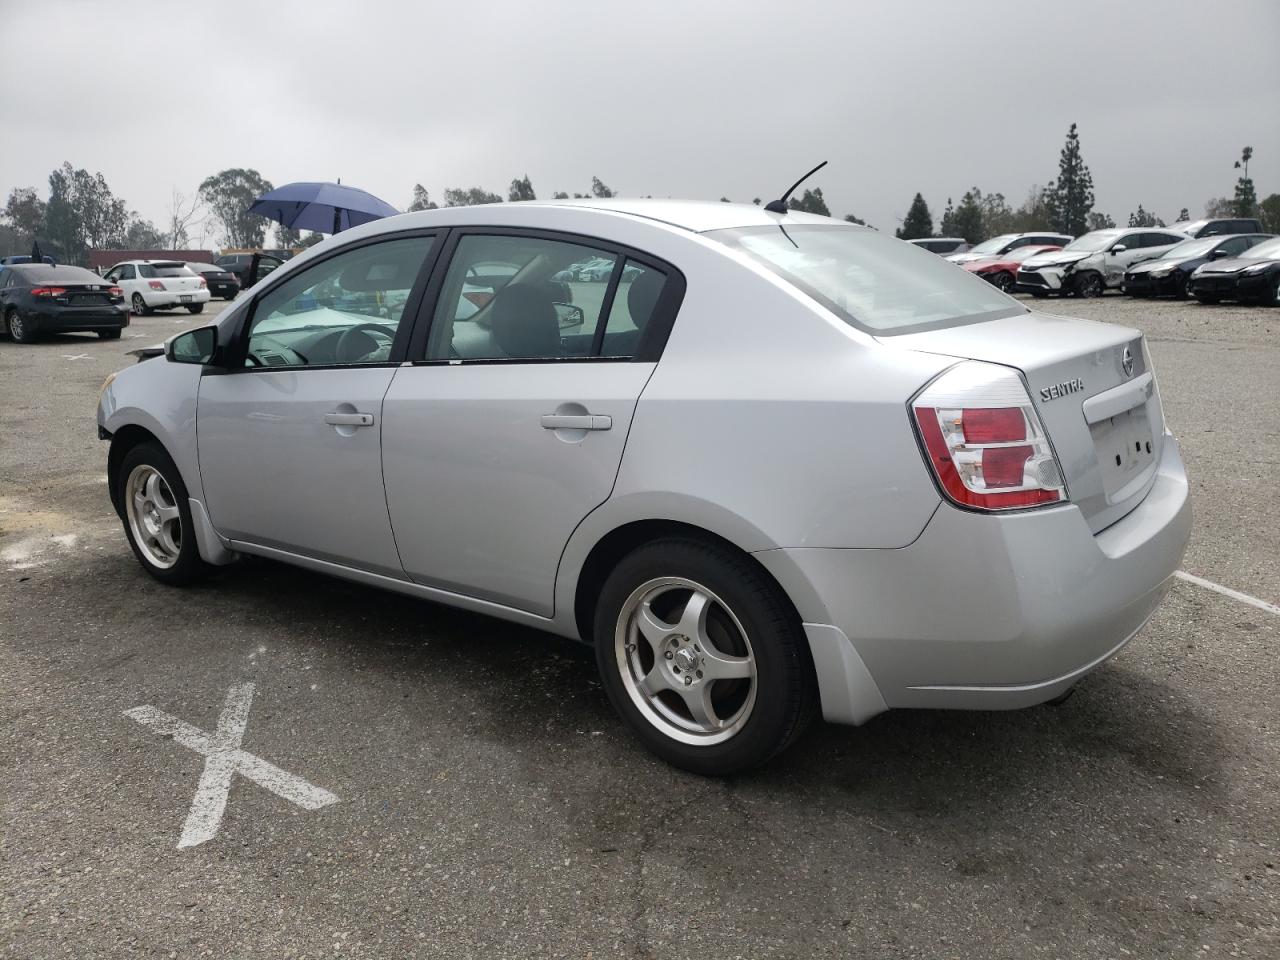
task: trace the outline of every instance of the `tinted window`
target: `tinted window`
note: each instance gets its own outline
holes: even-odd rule
[[[627,259],[620,282],[610,307],[600,354],[609,357],[633,357],[636,353],[641,335],[654,314],[666,282],[666,274],[654,268]]]
[[[0,288],[8,287],[11,275],[11,271],[6,268],[0,268]]]
[[[432,237],[413,237],[386,241],[349,250],[298,271],[262,296],[254,308],[246,361],[247,366],[343,365],[386,362],[410,295],[432,243]]]
[[[138,269],[139,275],[144,278],[165,278],[188,277],[194,276],[194,273],[183,264],[139,264]]]
[[[118,278],[121,280],[129,280],[136,279],[136,273],[135,266],[131,264],[127,264],[119,268]]]
[[[1165,247],[1179,242],[1179,238],[1167,234],[1153,233],[1146,233],[1142,235],[1142,247]]]
[[[595,355],[595,336],[618,262],[617,255],[572,241],[520,236],[470,235],[461,237],[446,274],[433,319],[427,355],[429,359],[534,359],[581,358]]]
[[[1217,248],[1229,256],[1235,256],[1252,246],[1254,241],[1250,238],[1245,236],[1236,236],[1222,242]]]
[[[782,229],[771,226],[709,232],[705,235],[740,249],[851,324],[870,332],[894,332],[1020,314],[1026,309],[980,278],[957,268],[952,264],[871,230],[854,226],[804,225]]]
[[[84,268],[67,265],[58,266],[30,263],[12,271],[23,279],[33,283],[55,283],[59,282],[82,283],[100,283],[101,279],[98,275]]]

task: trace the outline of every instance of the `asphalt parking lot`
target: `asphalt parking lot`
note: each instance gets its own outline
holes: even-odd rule
[[[77,334],[22,347],[0,340],[0,798],[0,953],[12,957],[949,957],[1280,957],[1280,615],[1180,580],[1143,634],[1063,704],[1008,714],[893,712],[858,728],[817,727],[782,760],[747,778],[714,782],[671,770],[638,747],[609,710],[587,650],[530,630],[256,560],[234,566],[204,586],[178,592],[151,581],[132,558],[105,489],[106,445],[95,440],[94,403],[104,376],[133,360],[124,353],[210,319],[215,312],[140,317],[117,343]],[[1166,411],[1192,474],[1196,523],[1185,571],[1272,604],[1280,602],[1280,499],[1272,488],[1280,460],[1280,310],[1108,298],[1047,303],[1048,310],[1133,325],[1148,333]],[[241,738],[221,823],[196,790],[210,740]]]

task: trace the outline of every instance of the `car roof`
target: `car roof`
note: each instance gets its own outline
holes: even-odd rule
[[[158,266],[184,266],[188,265],[184,261],[172,260],[150,259],[134,259],[132,260],[120,261],[116,266],[128,264],[138,265],[142,264]]]
[[[834,222],[832,218],[792,210],[785,214],[770,213],[761,206],[740,203],[646,198],[620,198],[615,197],[567,200],[527,201],[507,206],[572,207],[599,211],[603,213],[629,215],[657,221],[698,233],[714,230],[785,224],[824,224]]]
[[[915,238],[906,242],[916,243],[932,241],[951,242],[967,242],[964,238],[954,237],[926,237],[924,238]]]
[[[183,265],[193,269],[208,270],[218,272],[226,272],[222,266],[210,263],[187,261]]]

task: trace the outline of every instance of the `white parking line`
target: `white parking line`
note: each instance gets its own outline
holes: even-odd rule
[[[1175,572],[1175,576],[1186,581],[1252,606],[1271,614],[1280,616],[1280,606],[1262,600],[1180,570]]]
[[[205,757],[205,766],[177,846],[181,849],[206,842],[216,835],[224,813],[233,774],[237,772],[281,797],[308,810],[315,810],[340,801],[337,796],[240,749],[240,745],[247,725],[254,685],[247,682],[230,688],[213,736],[151,706],[141,706],[125,711],[125,715]]]

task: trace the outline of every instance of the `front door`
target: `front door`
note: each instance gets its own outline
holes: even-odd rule
[[[225,537],[403,578],[391,530],[383,487],[380,442],[384,399],[409,335],[401,320],[415,309],[433,238],[416,234],[348,248],[291,274],[256,298],[232,371],[203,376],[195,416],[201,477],[212,525]]]
[[[405,571],[416,582],[546,616],[551,615],[557,565],[574,528],[612,492],[636,403],[654,367],[644,332],[662,328],[675,308],[666,273],[655,265],[593,243],[540,236],[462,233],[443,279],[422,362],[398,371],[384,402],[383,457],[388,506]]]

